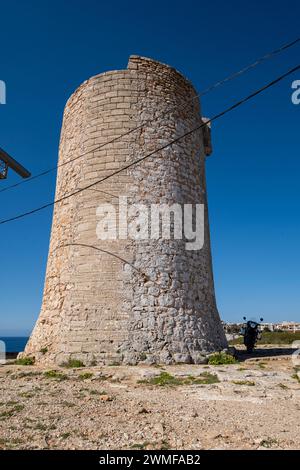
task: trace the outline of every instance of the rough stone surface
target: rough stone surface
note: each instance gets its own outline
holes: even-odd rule
[[[62,362],[75,357],[86,364],[124,362],[132,365],[144,360],[148,363],[201,362],[206,353],[222,349],[227,346],[216,305],[211,260],[205,176],[205,157],[210,151],[209,130],[208,126],[191,134],[140,163],[94,186],[60,202],[55,206],[42,308],[24,355],[34,355],[41,363]],[[131,55],[127,70],[103,73],[84,82],[70,98],[65,109],[61,136],[56,194],[56,199],[94,183],[117,170],[188,132],[202,123],[199,101],[191,84],[173,68],[149,59]],[[205,204],[205,242],[202,250],[186,251],[185,240],[135,240],[129,239],[99,240],[96,234],[98,206],[106,203],[113,204],[118,212],[118,195],[127,196],[129,209],[131,204]],[[140,128],[110,143],[106,143],[138,126]],[[133,215],[128,224],[135,223]]]

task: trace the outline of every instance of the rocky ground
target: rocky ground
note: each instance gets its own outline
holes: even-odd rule
[[[5,449],[267,449],[300,449],[300,388],[299,377],[288,351],[281,348],[275,351],[269,348],[251,358],[241,354],[239,363],[221,366],[203,365],[181,365],[161,367],[145,366],[128,367],[115,366],[69,369],[57,367],[53,370],[36,366],[20,366],[9,364],[0,367],[0,448]]]

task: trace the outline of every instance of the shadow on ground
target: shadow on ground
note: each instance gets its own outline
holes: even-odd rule
[[[238,360],[243,361],[252,358],[259,358],[287,356],[291,355],[297,350],[294,348],[282,348],[278,347],[270,348],[260,348],[258,347],[250,354],[247,353],[246,350],[237,350],[237,356]]]

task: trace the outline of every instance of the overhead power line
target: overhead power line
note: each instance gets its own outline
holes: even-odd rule
[[[208,121],[183,134],[175,139],[140,158],[130,163],[110,174],[92,183],[85,187],[79,189],[70,194],[61,197],[51,202],[26,212],[17,215],[8,219],[0,221],[0,225],[20,219],[38,212],[49,207],[51,207],[67,199],[93,187],[126,170],[137,164],[138,164],[150,157],[188,136],[192,134],[203,127],[225,115],[252,99],[266,90],[277,84],[300,69],[300,65],[297,66],[272,81],[231,106],[227,108],[213,117]]]
[[[202,96],[213,90],[218,87],[228,82],[254,68],[259,65],[265,61],[290,48],[300,42],[300,38],[298,38],[293,41],[280,47],[269,53],[268,53],[261,57],[251,64],[245,67],[213,85],[210,86],[203,91],[200,95],[201,96]]]
[[[43,171],[35,175],[28,179],[0,189],[0,193],[17,187],[25,183],[27,183],[39,178],[47,175],[61,167],[71,163],[89,154],[97,151],[104,147],[113,143],[141,129],[149,124],[154,122],[159,119],[161,119],[175,109],[179,109],[179,106],[170,108],[154,119],[150,119],[145,121],[140,125],[112,139],[101,144],[93,149],[83,153],[78,156]],[[266,54],[247,66],[219,81],[211,85],[198,94],[186,101],[184,107],[186,107],[188,103],[197,99],[207,94],[213,90],[243,74],[259,65],[265,61],[296,45],[296,44],[300,42],[300,37],[293,41],[283,45],[280,47]]]
[[[62,249],[66,247],[70,247],[74,246],[77,247],[90,248],[113,257],[114,258],[128,265],[132,268],[144,278],[145,280],[150,281],[156,284],[160,287],[162,287],[156,282],[151,280],[151,278],[145,273],[139,269],[132,263],[124,258],[108,250],[103,249],[92,245],[80,243],[65,243],[67,244],[60,245],[55,248],[51,253],[51,254],[60,249]]]

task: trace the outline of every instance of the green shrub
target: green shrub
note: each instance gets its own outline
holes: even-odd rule
[[[162,386],[175,386],[186,385],[211,384],[219,382],[217,375],[208,372],[204,372],[198,377],[191,376],[185,377],[175,377],[167,372],[163,372],[158,376],[154,377],[147,380],[142,380],[138,382],[141,383]]]
[[[63,374],[60,372],[56,370],[49,370],[44,373],[44,376],[48,378],[62,380],[66,380],[68,378],[67,375]]]
[[[259,361],[258,366],[260,369],[265,369],[266,368],[266,364],[262,362],[260,362]]]
[[[88,391],[91,393],[89,394],[94,395],[107,395],[107,392],[104,390],[97,390],[93,389]]]
[[[18,365],[23,365],[25,366],[30,365],[34,365],[35,361],[35,359],[36,358],[27,356],[28,357],[24,357],[17,359],[16,358],[15,364]]]
[[[48,426],[40,422],[38,422],[34,427],[33,429],[42,431],[46,431],[48,428]]]
[[[89,372],[85,372],[87,373],[80,374],[79,377],[80,380],[84,380],[89,379],[93,377],[93,373]]]
[[[261,447],[270,448],[274,446],[274,445],[276,446],[278,445],[278,441],[275,439],[270,438],[263,440],[260,442],[260,444]]]
[[[15,413],[17,413],[23,410],[24,409],[24,405],[22,404],[16,404],[14,407],[8,410],[1,413],[0,414],[0,418],[2,418],[4,419],[12,417]]]
[[[179,379],[173,376],[167,372],[160,372],[162,373],[158,376],[151,378],[148,380],[142,380],[138,382],[141,383],[147,383],[153,385],[165,386],[168,385],[179,385],[182,383],[182,379]]]
[[[71,357],[68,361],[60,365],[63,367],[70,368],[78,368],[85,367],[85,365],[81,360],[75,359],[71,359]]]
[[[296,380],[300,383],[300,379],[298,373],[296,373],[292,375],[292,378]]]
[[[225,353],[219,352],[221,353],[216,353],[210,356],[209,355],[208,364],[211,365],[218,365],[235,364],[238,362],[233,356]]]
[[[216,374],[212,374],[208,372],[204,372],[199,376],[201,377],[194,378],[192,383],[195,384],[203,384],[207,385],[216,383],[220,382],[218,377]]]
[[[282,383],[279,383],[278,386],[283,389],[285,390],[290,388],[286,385]]]
[[[154,444],[150,442],[146,441],[142,443],[139,443],[133,444],[129,447],[132,449],[136,449],[141,450],[145,449],[149,446],[151,445],[153,446]]]

